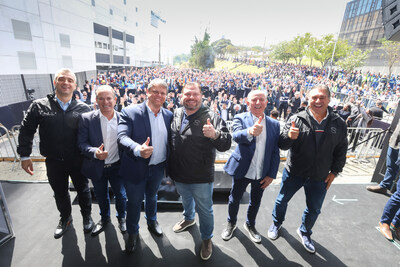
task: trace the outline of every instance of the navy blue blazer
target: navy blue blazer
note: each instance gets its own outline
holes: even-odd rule
[[[252,127],[254,123],[252,115],[250,112],[246,112],[237,115],[234,117],[232,129],[233,129],[233,139],[237,144],[236,148],[224,166],[224,170],[235,179],[243,179],[248,170],[256,148],[255,137],[250,142],[247,137],[248,128]],[[264,178],[267,176],[275,179],[279,168],[280,158],[278,144],[280,130],[280,126],[279,122],[266,116],[265,115],[266,123],[266,130],[267,137],[265,147],[264,161],[263,166],[262,177],[258,178]]]
[[[145,102],[141,104],[135,105],[131,105],[121,110],[121,118],[118,127],[118,139],[121,149],[123,150],[121,162],[120,175],[125,179],[134,183],[140,183],[145,177],[146,168],[151,158],[145,159],[141,157],[135,157],[134,152],[136,146],[141,145],[146,141],[147,137],[150,137],[150,147],[152,144],[152,135],[148,111]],[[171,132],[170,127],[173,115],[168,109],[161,108],[162,113],[169,138]],[[169,154],[169,148],[167,144],[167,159]]]
[[[100,116],[100,110],[94,110],[94,111],[83,113],[80,117],[78,125],[78,146],[84,157],[81,171],[84,176],[93,179],[100,179],[102,176],[104,168],[104,160],[99,160],[94,157],[94,153],[99,146],[104,143],[101,129]],[[120,114],[116,112],[118,122],[120,119]]]

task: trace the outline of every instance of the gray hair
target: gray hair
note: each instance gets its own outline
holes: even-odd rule
[[[163,80],[159,78],[155,78],[157,79],[154,79],[149,83],[147,88],[148,90],[152,88],[152,87],[159,86],[163,87],[164,88],[168,91],[168,87],[167,83]]]
[[[249,99],[256,93],[260,93],[260,92],[264,94],[265,98],[267,98],[267,93],[265,91],[256,89],[257,90],[251,90],[247,96],[248,100]]]
[[[75,83],[76,83],[76,76],[70,69],[66,68],[61,68],[63,69],[58,70],[55,75],[54,82],[57,82],[59,77],[64,74],[68,74],[71,75]]]
[[[95,92],[96,96],[97,99],[99,93],[105,91],[110,90],[108,91],[112,92],[113,96],[116,97],[116,95],[115,91],[111,86],[107,85],[102,85],[99,87],[98,88]]]

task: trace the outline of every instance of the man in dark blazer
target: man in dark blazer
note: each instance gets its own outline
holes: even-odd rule
[[[251,184],[250,202],[248,208],[247,215],[247,219],[244,224],[244,228],[253,242],[260,243],[262,238],[255,228],[255,222],[264,190],[276,177],[280,160],[278,144],[280,129],[279,122],[270,118],[264,114],[264,110],[267,104],[267,97],[264,91],[254,90],[249,93],[247,104],[250,111],[236,115],[233,121],[233,139],[238,144],[225,165],[224,169],[228,174],[232,176],[232,187],[229,198],[228,209],[228,222],[220,237],[227,241],[232,237],[234,231],[237,227],[236,224],[240,201],[248,185]]]
[[[121,113],[121,118],[118,128],[118,140],[123,150],[120,173],[124,180],[128,198],[127,211],[127,229],[129,236],[125,244],[126,252],[129,254],[136,250],[139,233],[139,223],[141,207],[143,199],[145,200],[145,212],[149,231],[157,236],[161,236],[163,233],[161,228],[157,221],[157,192],[162,179],[165,175],[166,162],[169,154],[168,139],[172,117],[172,113],[162,107],[166,99],[167,90],[168,86],[162,79],[154,79],[148,86],[146,93],[148,98],[144,103],[136,105],[131,105],[123,109]]]
[[[91,235],[96,236],[103,231],[106,225],[111,222],[110,215],[110,201],[108,187],[109,182],[116,198],[116,204],[117,216],[121,233],[126,233],[126,194],[122,178],[119,174],[120,160],[120,155],[117,142],[117,128],[120,115],[114,109],[116,102],[116,97],[114,89],[107,85],[101,85],[96,92],[96,102],[100,109],[91,112],[82,114],[79,124],[78,133],[78,144],[79,148],[85,157],[83,162],[81,171],[84,176],[90,178],[94,187],[94,191],[100,208],[101,219],[95,226],[92,231]]]

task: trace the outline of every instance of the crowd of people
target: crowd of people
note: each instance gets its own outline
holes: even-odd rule
[[[68,177],[71,177],[77,191],[83,219],[83,231],[95,236],[103,232],[111,221],[108,182],[116,194],[116,215],[121,233],[126,234],[125,251],[130,254],[137,250],[141,204],[145,201],[145,217],[149,231],[156,236],[163,236],[163,230],[157,219],[157,193],[166,170],[175,184],[183,205],[183,218],[173,226],[173,232],[179,233],[196,224],[195,211],[199,216],[199,228],[201,240],[200,258],[204,260],[211,258],[213,246],[214,215],[212,197],[216,151],[224,152],[230,149],[232,139],[238,144],[223,168],[232,178],[232,189],[229,196],[227,224],[220,237],[227,241],[232,237],[236,228],[240,199],[247,186],[251,184],[251,196],[244,228],[253,242],[260,243],[262,235],[255,229],[257,215],[264,190],[276,178],[279,164],[279,149],[288,150],[280,191],[274,203],[272,222],[267,234],[271,240],[277,239],[284,221],[288,203],[296,192],[303,186],[306,194],[306,206],[297,232],[305,249],[312,254],[316,251],[311,235],[328,189],[345,164],[348,144],[347,127],[367,127],[374,118],[382,118],[383,112],[391,113],[383,106],[400,96],[397,85],[391,86],[389,82],[375,84],[361,73],[343,74],[336,72],[327,79],[325,70],[303,66],[276,64],[268,64],[265,74],[254,74],[156,68],[133,69],[99,75],[81,89],[76,88],[76,76],[70,69],[62,69],[55,74],[55,92],[32,103],[21,125],[18,150],[22,167],[28,174],[34,174],[31,156],[33,135],[39,126],[40,153],[46,157],[47,173],[61,218],[53,236],[60,239],[72,223],[70,196],[68,192]],[[101,219],[95,224],[91,216],[91,200],[88,179],[92,180],[95,194],[99,204]],[[282,131],[276,119],[286,120]],[[233,121],[231,131],[226,125],[227,120]],[[352,139],[358,139],[362,132],[358,131]],[[397,233],[399,226],[397,220],[393,226]]]

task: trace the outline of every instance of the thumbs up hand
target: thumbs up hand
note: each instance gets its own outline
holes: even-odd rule
[[[96,158],[100,160],[104,160],[106,159],[108,155],[108,151],[105,151],[104,148],[104,144],[100,144],[102,145],[96,149]]]
[[[253,136],[258,136],[262,133],[263,127],[261,123],[262,123],[263,116],[260,116],[257,122],[250,128],[249,133]]]
[[[296,140],[298,138],[299,132],[299,128],[296,127],[295,122],[296,121],[292,121],[291,124],[291,126],[288,133],[288,137],[293,140]]]
[[[140,149],[140,153],[141,157],[146,159],[150,157],[151,156],[153,151],[153,147],[151,146],[149,146],[150,141],[150,137],[148,137],[146,141],[141,145]]]
[[[204,125],[202,130],[205,137],[213,139],[216,139],[217,135],[217,133],[215,129],[211,123],[210,120],[210,118],[208,118],[207,121],[208,122]]]

